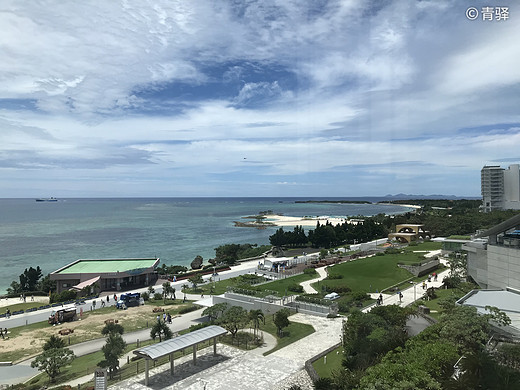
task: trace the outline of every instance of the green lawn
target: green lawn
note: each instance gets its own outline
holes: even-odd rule
[[[408,251],[430,251],[442,249],[442,243],[440,242],[427,241],[425,242],[420,243],[417,245],[410,245],[405,248],[404,249]]]
[[[417,304],[421,304],[430,308],[430,316],[438,320],[443,310],[439,304],[442,300],[451,296],[458,298],[462,297],[467,293],[463,290],[459,289],[436,289],[435,292],[438,297],[430,301],[426,300],[417,301]]]
[[[335,265],[329,268],[329,274],[339,274],[344,277],[340,279],[325,280],[311,284],[317,291],[321,291],[321,284],[325,285],[333,289],[338,286],[344,286],[348,287],[353,291],[376,292],[395,284],[412,276],[408,271],[397,267],[397,261],[403,261],[404,256],[413,256],[410,255],[386,255],[384,256],[376,256]]]
[[[313,274],[301,274],[283,279],[263,284],[257,287],[264,290],[275,291],[281,296],[298,294],[287,289],[291,286],[308,280],[315,279],[319,277],[318,272]]]
[[[278,336],[276,327],[274,324],[272,315],[265,316],[265,325],[261,323],[260,329],[265,331],[271,334],[276,337],[277,341],[277,346],[274,348],[264,353],[264,357],[265,356],[278,350],[290,344],[315,332],[315,329],[311,325],[299,323],[291,321],[289,326],[283,329],[283,337]]]
[[[326,280],[312,284],[316,290],[321,291],[321,285],[323,284],[332,288],[339,286],[346,286],[355,291],[376,292],[399,283],[412,277],[412,275],[407,271],[398,267],[397,263],[408,264],[412,264],[424,261],[423,253],[414,253],[411,251],[433,250],[440,246],[440,243],[426,242],[415,246],[409,247],[403,253],[393,254],[386,254],[382,256],[375,256],[335,265],[328,269],[329,274],[338,274],[344,277],[340,279]]]
[[[331,376],[332,371],[342,369],[343,351],[343,346],[340,346],[326,355],[326,363],[324,357],[322,357],[314,362],[312,365],[318,375],[322,378]]]

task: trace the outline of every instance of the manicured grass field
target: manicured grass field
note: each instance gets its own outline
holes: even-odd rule
[[[466,293],[465,291],[458,289],[436,289],[435,292],[438,297],[430,301],[426,300],[417,301],[417,304],[421,304],[430,308],[430,316],[438,320],[442,314],[443,308],[439,304],[442,300],[451,296],[458,298],[463,297]]]
[[[322,284],[332,288],[339,286],[347,286],[353,291],[376,292],[395,284],[412,276],[408,271],[397,267],[397,262],[403,260],[404,255],[386,255],[384,256],[376,256],[369,258],[357,260],[329,267],[329,274],[339,274],[344,277],[340,279],[324,280],[311,285],[320,292]]]
[[[423,253],[414,253],[413,251],[433,250],[440,249],[440,243],[426,242],[415,246],[407,247],[404,253],[392,254],[386,254],[382,256],[375,256],[332,266],[328,270],[329,274],[339,274],[344,276],[340,279],[326,280],[313,284],[314,289],[321,291],[321,284],[331,287],[346,286],[355,291],[376,292],[398,283],[413,276],[407,271],[397,266],[398,263],[407,264],[412,264],[424,261],[423,257]]]
[[[295,276],[282,279],[268,283],[262,284],[259,288],[266,290],[274,291],[278,292],[280,296],[298,294],[287,289],[293,285],[309,280],[314,279],[319,277],[318,273],[313,274],[300,274]]]
[[[322,378],[331,376],[332,371],[342,369],[343,351],[343,346],[339,346],[339,347],[332,351],[326,355],[326,364],[324,357],[317,360],[312,364],[317,374]]]
[[[312,326],[308,324],[304,324],[291,321],[289,326],[283,329],[283,336],[281,337],[277,334],[277,330],[274,324],[272,315],[268,315],[265,319],[265,326],[263,323],[259,328],[271,334],[276,337],[277,341],[277,346],[274,348],[264,353],[264,357],[290,344],[315,332],[315,330]]]
[[[430,251],[437,250],[442,248],[442,243],[438,242],[428,241],[420,243],[417,245],[410,245],[405,248],[406,251]]]

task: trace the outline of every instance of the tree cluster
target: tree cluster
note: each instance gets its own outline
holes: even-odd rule
[[[43,276],[41,268],[38,265],[36,268],[30,267],[25,269],[23,273],[19,275],[19,281],[15,280],[11,282],[10,286],[7,290],[9,294],[19,294],[31,292],[41,291],[47,293],[56,289],[56,282],[50,280],[50,276],[48,275],[43,278],[41,277]]]
[[[275,233],[268,238],[272,246],[286,246],[293,247],[306,246],[309,241],[307,235],[306,235],[302,226],[297,226],[291,231],[286,231],[282,228],[277,229]]]
[[[395,231],[395,226],[399,224],[424,224],[433,236],[440,236],[447,237],[453,235],[465,235],[472,234],[479,229],[487,229],[498,224],[515,215],[519,212],[512,210],[506,210],[502,211],[498,210],[487,213],[479,212],[480,200],[406,200],[398,203],[425,205],[422,209],[412,212],[396,215],[387,216],[381,213],[371,218],[379,222],[391,231]]]
[[[163,263],[157,270],[158,274],[165,275],[173,275],[183,273],[188,271],[188,268],[184,266],[179,265],[175,265],[167,266],[167,265]]]
[[[316,248],[329,248],[342,245],[368,241],[387,236],[388,232],[387,228],[383,225],[371,218],[367,218],[361,223],[354,224],[346,223],[335,225],[335,226],[328,222],[321,226],[318,221],[315,230],[310,230],[306,236],[304,229],[300,226],[296,226],[293,231],[286,232],[280,227],[274,234],[269,237],[270,243],[274,246],[303,246],[310,245]]]
[[[231,335],[233,339],[235,339],[239,330],[245,327],[249,324],[252,324],[256,335],[261,323],[265,323],[265,317],[261,309],[257,309],[248,311],[239,306],[230,306],[226,303],[219,303],[205,309],[202,314],[209,317],[210,323],[219,325],[225,328]]]
[[[326,385],[329,390],[360,389],[389,390],[394,389],[410,390],[415,389],[437,390],[444,389],[514,389],[520,378],[519,372],[512,370],[520,360],[509,354],[510,350],[517,354],[518,348],[501,348],[497,354],[490,354],[486,349],[486,343],[490,336],[489,318],[507,324],[502,313],[490,307],[490,315],[479,315],[474,307],[452,305],[442,316],[440,321],[429,327],[413,338],[408,339],[403,331],[406,319],[410,312],[397,306],[380,306],[367,313],[352,313],[344,327],[343,340],[345,354],[343,363],[344,369],[333,373],[332,377],[318,382],[316,388]]]
[[[220,263],[231,265],[235,264],[237,260],[258,256],[269,250],[269,246],[259,246],[256,244],[247,244],[226,244],[215,248],[215,256],[214,263],[217,264],[222,264]]]

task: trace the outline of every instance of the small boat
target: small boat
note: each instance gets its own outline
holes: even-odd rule
[[[38,198],[34,200],[37,202],[57,202],[58,200],[57,198],[51,197],[49,198]]]

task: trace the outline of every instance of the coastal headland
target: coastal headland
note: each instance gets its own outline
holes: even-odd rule
[[[254,221],[244,222],[235,221],[235,226],[240,227],[251,227],[263,229],[269,226],[277,226],[281,227],[290,226],[316,227],[318,223],[323,226],[328,223],[335,225],[346,223],[356,224],[358,220],[356,219],[349,219],[341,217],[319,216],[304,216],[302,217],[288,216],[276,214],[263,214]],[[251,219],[255,217],[244,217]]]

